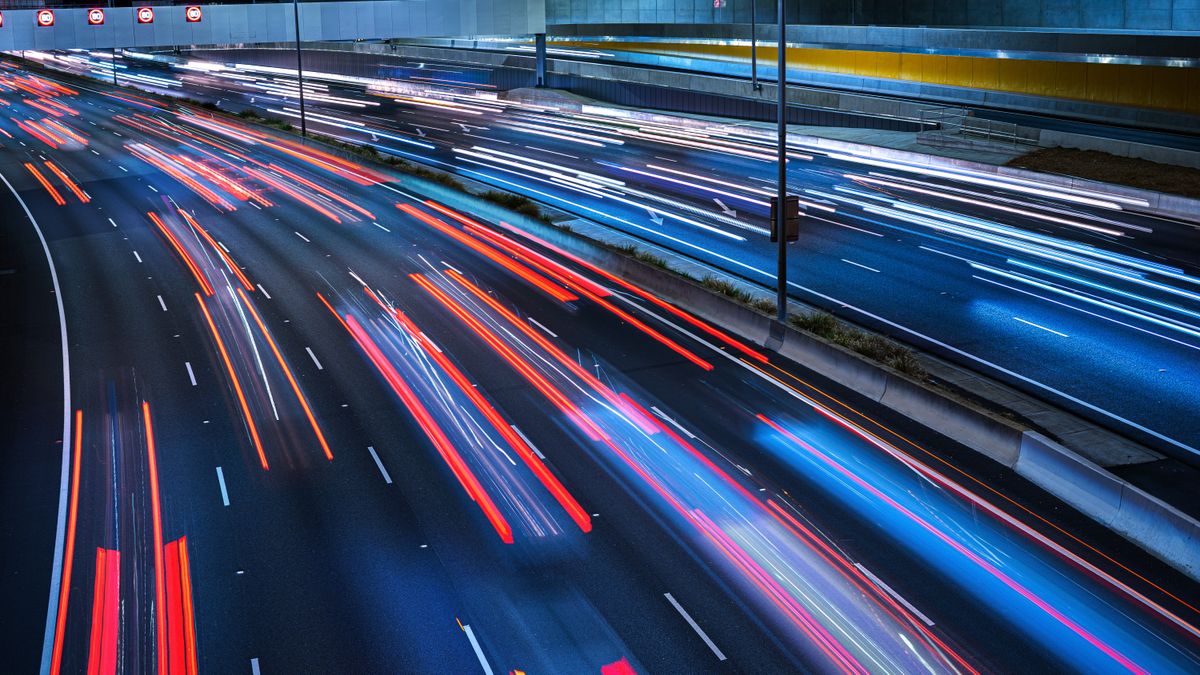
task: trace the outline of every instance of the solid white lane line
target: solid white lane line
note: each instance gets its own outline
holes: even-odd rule
[[[58,617],[58,602],[62,580],[62,564],[66,522],[66,505],[68,494],[68,476],[70,469],[70,450],[72,446],[69,347],[62,294],[55,265],[42,230],[23,199],[2,173],[0,179],[15,197],[35,229],[49,267],[59,316],[61,348],[63,367],[63,428],[58,511],[53,562],[49,592],[48,607],[41,658],[41,672],[49,672],[55,629]]]
[[[218,478],[220,489],[223,505],[227,507],[230,505],[227,489],[223,473],[222,467],[218,466],[216,468],[216,473]]]
[[[867,270],[872,272],[879,273],[880,270],[870,267],[854,261],[848,259],[842,258],[841,261]]]
[[[392,484],[392,480],[386,469],[383,465],[376,451],[372,446],[368,446],[368,450],[387,484]]]
[[[311,243],[310,240],[303,235],[298,232],[293,231],[295,232],[293,233],[307,243]]]
[[[471,645],[478,659],[483,670],[486,675],[494,675],[493,671],[488,663],[479,643],[469,625],[463,624],[462,629],[467,635]]]
[[[323,370],[323,366],[310,348],[306,346],[305,348],[310,357],[318,369],[319,370]]]
[[[136,250],[133,250],[133,254],[139,264],[143,262],[139,254]]]
[[[672,605],[691,627],[701,638],[720,661],[725,661],[726,657],[705,632],[669,592],[664,595]]]
[[[859,563],[855,563],[855,566],[874,583],[914,614],[917,618],[930,627],[934,627],[935,623],[917,609],[910,603],[870,571]]]
[[[270,295],[261,284],[258,284],[257,287],[263,294],[266,299],[270,300],[272,299]]]
[[[191,386],[197,386],[197,384],[192,367],[189,361],[185,361],[185,364]]]
[[[163,312],[168,311],[164,301],[161,295],[157,295],[156,298],[157,297],[159,303],[162,308]]]
[[[520,429],[515,425],[510,425],[511,427],[525,443],[526,443],[539,459],[544,461],[546,457]]]
[[[531,317],[528,317],[528,320],[533,324],[551,336],[555,338],[559,337],[558,335],[536,320]]]
[[[1069,337],[1069,335],[1032,322],[1015,316],[1012,319],[1022,323],[1065,338]]]

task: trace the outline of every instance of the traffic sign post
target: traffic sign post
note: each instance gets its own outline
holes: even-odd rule
[[[795,195],[787,195],[784,202],[785,206],[783,218],[786,243],[792,243],[799,240],[799,226],[801,219],[801,213],[799,201],[799,197]],[[778,227],[780,220],[777,213],[778,197],[772,197],[770,202],[771,224],[770,242],[779,242]]]

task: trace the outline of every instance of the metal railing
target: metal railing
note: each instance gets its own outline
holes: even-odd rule
[[[1036,145],[1037,139],[1020,134],[1020,127],[1014,123],[996,121],[974,117],[969,109],[958,107],[935,107],[920,110],[920,121],[923,130],[918,133],[918,142],[934,145],[961,145],[984,148],[1015,150],[1021,145]]]

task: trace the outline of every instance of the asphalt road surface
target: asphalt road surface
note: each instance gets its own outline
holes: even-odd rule
[[[0,176],[8,299],[24,318],[6,326],[7,394],[4,493],[6,659],[12,671],[117,672],[443,672],[974,671],[1189,672],[1200,667],[1196,585],[1008,472],[820,378],[751,347],[453,196],[433,199],[413,183],[253,128],[76,82],[62,83],[9,68],[0,72]],[[59,333],[65,334],[70,365],[63,371]]]

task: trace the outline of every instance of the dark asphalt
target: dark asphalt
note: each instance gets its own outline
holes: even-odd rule
[[[1160,670],[1196,668],[1200,642],[1169,625],[1145,603],[1079,566],[1084,560],[1194,625],[1196,585],[1010,473],[810,373],[781,362],[767,372],[906,455],[949,476],[1001,511],[1065,548],[1062,558],[836,424],[764,376],[664,323],[636,302],[612,300],[715,366],[705,372],[588,299],[559,303],[484,257],[395,208],[418,188],[403,182],[363,187],[277,150],[230,141],[229,147],[326,185],[377,216],[334,223],[276,188],[257,186],[275,205],[221,213],[177,181],[128,153],[133,142],[189,153],[112,119],[144,110],[88,92],[60,99],[83,114],[62,120],[88,135],[89,146],[51,150],[6,121],[0,166],[45,232],[63,285],[71,352],[71,407],[84,413],[78,528],[63,652],[66,672],[87,667],[97,547],[122,551],[120,652],[128,670],[148,671],[154,660],[153,508],[141,400],[151,404],[164,541],[189,540],[198,660],[204,672],[247,672],[254,658],[264,672],[472,672],[481,667],[465,628],[479,640],[480,652],[497,671],[593,671],[624,658],[640,672],[823,670],[831,666],[818,650],[645,479],[576,428],[507,363],[406,275],[417,272],[449,288],[453,268],[539,329],[605,384],[662,413],[712,464],[696,462],[663,432],[643,437],[567,385],[576,380],[542,363],[544,349],[519,351],[599,420],[642,467],[763,560],[784,561],[772,577],[824,590],[801,602],[812,611],[845,611],[845,618],[820,620],[841,637],[840,626],[886,626],[882,585],[850,602],[832,559],[861,564],[931,622],[930,631],[974,667],[989,670],[1102,670],[1116,666],[1106,655],[1004,585],[972,557],[984,558],[1129,656]],[[316,298],[318,291],[383,337],[387,325],[361,289],[364,283],[397,305],[546,457],[546,464],[593,517],[593,531],[584,535],[543,495],[526,502],[565,526],[555,535],[535,535],[536,519],[500,502],[518,536],[505,546],[354,339]],[[176,203],[205,227],[257,287],[249,296],[304,391],[333,452],[327,462],[264,343],[248,320],[242,329],[218,253],[195,236],[185,243],[216,287],[209,306],[247,392],[272,468],[262,471],[219,351],[195,297],[197,281],[145,213],[171,214]],[[33,637],[10,651],[17,662],[35,664],[40,653],[59,479],[55,466],[31,466],[33,483],[5,485],[5,541],[29,542],[29,573],[42,577],[14,589],[3,620]],[[31,277],[19,294],[44,345],[18,342],[39,382],[15,406],[30,421],[5,449],[15,459],[22,437],[44,438],[55,458],[61,402],[54,397],[56,316],[34,271],[44,265],[23,218],[3,220]],[[747,505],[767,498],[784,505],[835,554],[812,556]],[[93,199],[85,205],[60,186],[68,205],[57,207],[22,164],[60,164]],[[501,450],[468,457],[478,472],[490,465],[532,479]],[[900,658],[893,633],[857,627],[848,634],[880,641],[880,654]],[[761,412],[813,446],[809,456],[755,419]],[[722,662],[669,601],[669,592],[727,657]],[[12,96],[16,119],[44,117]],[[820,451],[847,470],[841,475],[816,459]],[[504,483],[488,476],[484,484],[500,496]],[[853,485],[851,474],[893,500]],[[368,447],[394,482],[386,482]]]

